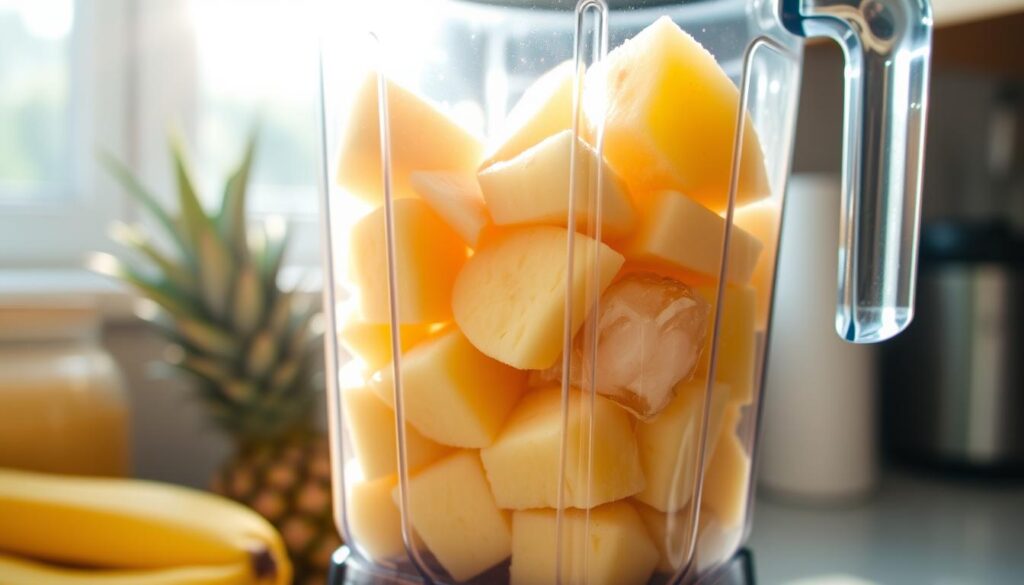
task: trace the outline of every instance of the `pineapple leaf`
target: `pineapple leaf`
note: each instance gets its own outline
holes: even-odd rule
[[[174,318],[164,309],[151,299],[144,297],[138,297],[133,304],[133,312],[140,319],[148,323],[170,342],[177,344],[184,342],[175,326]]]
[[[230,285],[234,276],[232,272],[233,259],[225,244],[214,228],[213,223],[203,210],[188,171],[181,140],[172,136],[171,143],[172,155],[178,184],[179,200],[182,227],[197,252],[197,257],[202,294],[205,306],[215,318],[222,319],[225,315],[226,307],[229,300]]]
[[[213,410],[223,409],[226,411],[231,411],[237,409],[237,404],[226,392],[224,382],[215,382],[198,372],[193,371],[179,365],[178,368],[191,374],[195,378],[198,383],[192,390],[194,397],[200,399],[207,415],[210,415]]]
[[[288,241],[287,223],[282,218],[269,218],[264,225],[265,243],[265,252],[263,258],[263,276],[268,288],[273,289],[277,287],[279,273],[287,247]]]
[[[273,395],[284,392],[291,388],[297,379],[300,372],[303,360],[294,357],[282,363],[278,366],[270,377],[268,394]]]
[[[273,302],[270,314],[268,318],[267,328],[276,336],[280,337],[284,335],[290,323],[296,302],[294,289],[280,293]]]
[[[193,182],[189,174],[183,146],[180,138],[173,136],[170,140],[170,145],[178,188],[178,195],[181,218],[181,226],[192,246],[202,255],[200,248],[201,235],[208,231],[212,231],[212,223],[200,204]]]
[[[253,170],[257,135],[253,132],[237,167],[232,171],[223,189],[223,198],[211,213],[204,210],[191,178],[181,140],[171,137],[171,150],[177,184],[178,216],[169,215],[124,167],[107,155],[107,165],[123,185],[168,231],[182,251],[160,249],[139,227],[114,225],[112,237],[138,255],[139,267],[98,254],[100,270],[126,281],[141,292],[147,308],[139,316],[158,325],[177,350],[163,357],[177,368],[195,378],[195,390],[204,401],[211,421],[243,443],[259,444],[307,426],[316,398],[313,373],[318,310],[309,295],[279,288],[279,275],[288,245],[287,224],[277,217],[253,226],[245,223],[247,190]]]
[[[121,185],[123,189],[139,203],[154,217],[180,249],[184,256],[190,263],[193,259],[191,249],[184,239],[175,222],[152,194],[144,187],[127,167],[107,151],[102,151],[97,155],[100,161]]]
[[[177,318],[187,318],[197,313],[196,309],[181,292],[177,289],[165,278],[149,278],[128,264],[108,254],[97,253],[90,256],[87,262],[89,266],[93,271],[116,278],[128,284],[173,315]]]
[[[233,251],[237,258],[241,260],[247,258],[249,250],[248,246],[245,214],[247,189],[257,140],[257,133],[255,129],[249,137],[244,155],[239,165],[229,178],[225,186],[224,194],[217,220],[218,227],[224,240]]]
[[[235,359],[240,351],[237,343],[232,335],[207,322],[199,319],[179,318],[177,322],[177,327],[183,338],[192,346],[198,350],[222,358]]]
[[[263,331],[255,337],[247,353],[246,360],[246,372],[251,378],[260,379],[266,376],[273,367],[278,357],[278,338],[268,331]]]
[[[321,315],[318,307],[314,304],[310,303],[306,310],[293,320],[287,342],[285,355],[298,355],[311,340],[320,336],[316,331],[320,326],[319,320]]]
[[[227,308],[233,275],[233,262],[230,254],[213,230],[208,229],[199,233],[199,267],[202,297],[205,305],[209,312],[217,319],[224,320]]]
[[[224,361],[199,356],[194,354],[186,354],[186,356],[174,365],[191,372],[219,387],[222,386],[231,379],[231,372],[224,366]]]
[[[249,337],[262,323],[265,300],[265,292],[257,271],[252,264],[247,262],[239,271],[235,286],[234,299],[232,307],[232,321],[235,327],[242,336]]]
[[[182,266],[169,258],[154,246],[142,229],[119,222],[114,222],[109,231],[111,239],[125,247],[131,248],[152,262],[169,281],[182,291],[191,295],[195,291],[196,283],[193,274]]]
[[[235,378],[223,384],[225,394],[233,401],[239,403],[251,403],[258,395],[256,386],[251,380]]]

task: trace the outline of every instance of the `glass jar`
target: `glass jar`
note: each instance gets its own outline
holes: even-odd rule
[[[112,357],[98,342],[98,319],[95,309],[89,306],[21,304],[0,306],[0,466],[45,472],[105,476],[126,476],[129,471],[129,411],[122,376]]]
[[[338,527],[354,552],[347,566],[357,582],[642,584],[711,574],[738,550],[750,530],[752,474],[778,236],[795,126],[802,36],[830,36],[844,42],[849,56],[844,232],[836,326],[850,341],[878,341],[899,332],[910,316],[930,16],[927,3],[895,0],[844,11],[834,2],[727,0],[676,2],[483,2],[437,0],[364,3],[355,8],[327,3],[322,20],[322,114],[324,145],[324,232],[327,284],[329,400]]]

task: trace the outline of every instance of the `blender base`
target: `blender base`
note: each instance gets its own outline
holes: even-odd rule
[[[333,555],[328,581],[328,585],[428,585],[425,580],[418,578],[411,578],[374,566],[350,552],[348,548],[343,546]],[[753,557],[748,549],[741,549],[733,558],[718,569],[696,582],[695,585],[754,585]]]

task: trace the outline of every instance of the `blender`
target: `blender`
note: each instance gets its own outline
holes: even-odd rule
[[[842,45],[846,58],[845,141],[836,330],[855,344],[882,341],[900,332],[912,318],[922,156],[932,18],[928,0],[483,1],[463,0],[392,0],[341,7],[326,2],[321,20],[322,214],[326,278],[328,400],[336,523],[347,544],[344,579],[351,583],[637,584],[715,579],[749,535],[757,433],[778,239],[795,125],[803,39],[826,36]]]

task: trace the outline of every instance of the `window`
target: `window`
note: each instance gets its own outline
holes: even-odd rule
[[[260,141],[254,171],[251,199],[254,212],[313,217],[317,211],[316,172],[319,153],[316,101],[317,70],[315,37],[307,26],[308,4],[291,0],[189,0],[189,8],[197,55],[197,97],[196,152],[205,167],[201,180],[211,189],[217,189],[225,170],[234,164],[252,127],[258,124]]]
[[[5,41],[0,56],[0,191],[0,267],[80,267],[86,252],[113,248],[106,237],[107,226],[115,219],[134,220],[139,214],[96,160],[96,153],[103,148],[127,163],[156,194],[172,202],[175,188],[167,148],[167,129],[180,129],[188,146],[195,179],[207,204],[220,197],[227,174],[238,161],[250,131],[258,124],[260,137],[250,193],[250,210],[256,216],[283,215],[293,222],[292,260],[312,266],[318,263],[319,232],[316,226],[319,139],[316,103],[317,69],[315,37],[310,28],[313,2],[297,0],[0,0],[0,37]]]
[[[0,267],[80,266],[85,251],[106,248],[105,229],[122,207],[114,185],[96,169],[95,154],[101,147],[123,157],[126,151],[124,82],[126,75],[125,0],[0,0],[0,38],[4,39],[0,59],[0,194]]]
[[[67,196],[72,158],[69,152],[71,125],[70,96],[73,92],[71,57],[74,5],[73,0],[0,0],[0,38],[4,39],[4,49],[0,54],[0,113],[0,177],[0,201],[6,204],[51,201]]]

